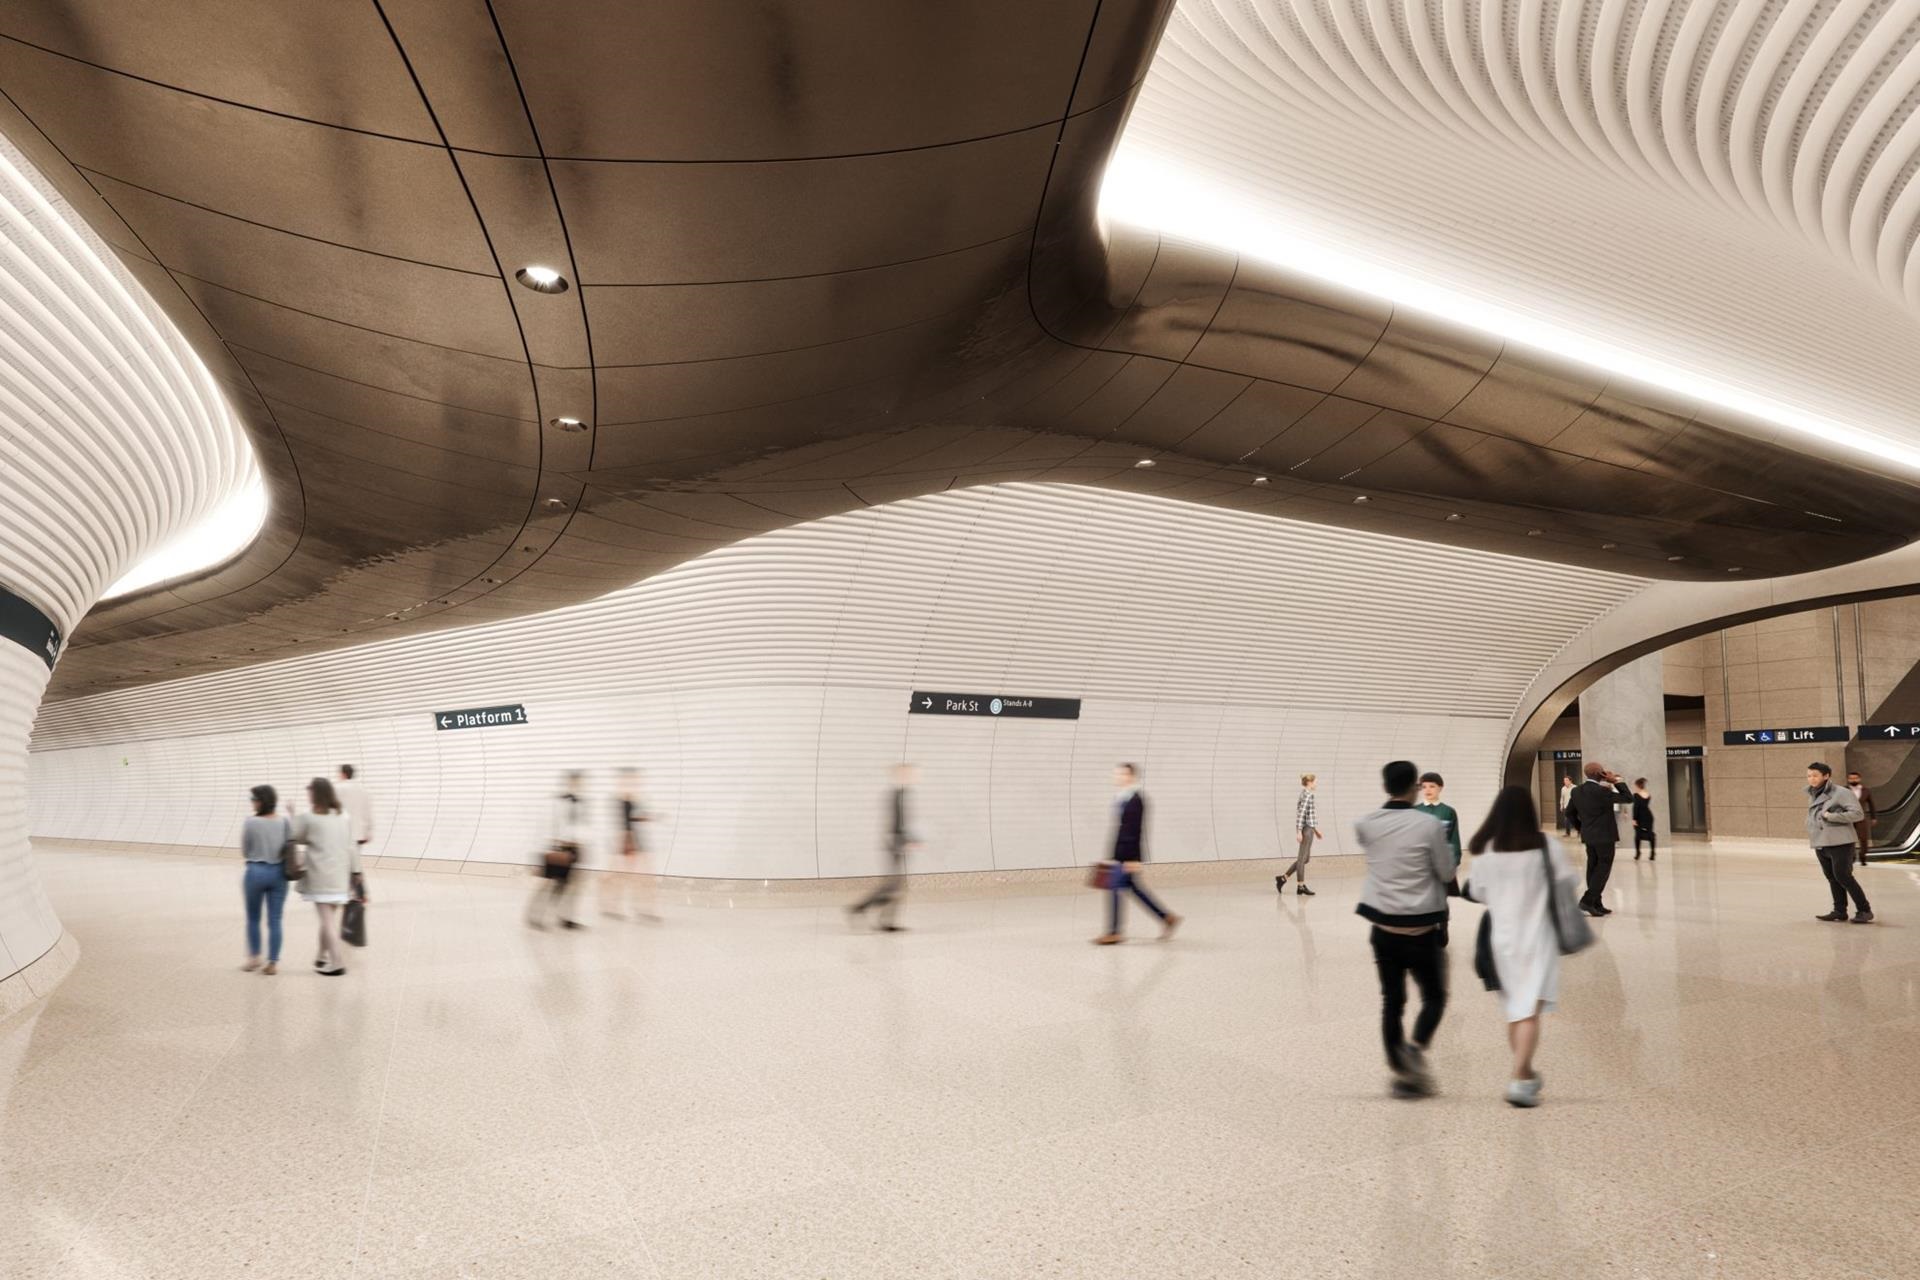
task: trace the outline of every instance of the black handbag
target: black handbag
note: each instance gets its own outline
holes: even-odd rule
[[[1483,912],[1478,928],[1474,953],[1474,970],[1488,991],[1498,991],[1502,989],[1492,951],[1491,937],[1492,927],[1491,912]]]
[[[345,904],[341,928],[342,941],[356,947],[364,947],[368,945],[366,906],[364,901],[357,899],[351,899]]]

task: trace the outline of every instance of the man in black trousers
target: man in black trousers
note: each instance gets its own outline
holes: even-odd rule
[[[1620,777],[1597,762],[1584,764],[1585,781],[1574,789],[1568,804],[1569,824],[1586,847],[1586,892],[1579,905],[1588,916],[1597,917],[1612,913],[1603,905],[1602,896],[1609,879],[1619,837],[1616,806],[1633,803],[1632,793]]]
[[[1130,892],[1160,920],[1162,942],[1172,937],[1183,917],[1166,910],[1147,890],[1138,875],[1145,857],[1143,836],[1145,803],[1140,791],[1137,768],[1131,763],[1121,763],[1115,770],[1116,795],[1114,800],[1115,836],[1112,859],[1113,877],[1108,887],[1109,901],[1108,930],[1093,940],[1097,945],[1113,945],[1122,941],[1122,913],[1123,895]]]

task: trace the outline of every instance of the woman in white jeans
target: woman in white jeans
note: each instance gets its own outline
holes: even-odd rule
[[[1567,859],[1559,841],[1542,831],[1530,789],[1511,785],[1499,793],[1485,822],[1468,843],[1474,858],[1464,896],[1486,905],[1491,921],[1491,952],[1499,979],[1513,1064],[1505,1099],[1517,1108],[1538,1106],[1543,1081],[1533,1065],[1542,1014],[1557,1006],[1560,955],[1558,936],[1551,913],[1553,881],[1577,882],[1579,874]]]
[[[340,918],[345,903],[355,894],[355,883],[361,875],[360,849],[331,782],[322,777],[312,779],[307,789],[311,812],[293,817],[294,839],[305,845],[305,876],[298,882],[301,895],[316,906],[319,925],[318,953],[314,968],[326,977],[345,974],[340,937]]]

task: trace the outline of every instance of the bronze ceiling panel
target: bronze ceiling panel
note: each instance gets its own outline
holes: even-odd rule
[[[581,281],[590,284],[660,284],[772,279],[850,271],[916,260],[1006,239],[1031,227],[1034,196],[1045,179],[1054,136],[1052,129],[1036,129],[983,141],[879,156],[760,164],[679,165],[555,160],[549,166],[567,218]]]
[[[67,161],[79,168],[277,229],[375,253],[493,275],[494,266],[447,152],[437,147],[302,122],[196,97],[47,55],[0,39],[0,87],[31,120],[43,125],[57,114],[63,122],[55,141]]]
[[[704,361],[806,349],[872,335],[942,317],[977,317],[980,297],[1021,284],[1028,256],[1027,236],[1022,235],[914,262],[831,274],[710,285],[588,286],[582,290],[591,324],[596,362],[603,366]]]
[[[726,5],[703,0],[649,0],[645,4],[557,3],[552,0],[493,0],[546,153],[555,157],[694,162],[779,160],[902,152],[1025,130],[1056,121],[1072,85],[1097,0],[976,0],[963,4],[914,5],[882,0]],[[589,39],[554,40],[555,26],[590,28]]]
[[[1334,388],[1339,394],[1424,418],[1445,417],[1480,383],[1501,353],[1500,340],[1469,330],[1446,327],[1430,317],[1396,310],[1382,333],[1358,366]]]
[[[263,228],[158,197],[96,175],[95,186],[140,232],[151,254],[187,285],[189,281],[375,332],[383,332],[425,343],[520,362],[525,357],[499,277],[473,274],[372,255]]]
[[[1188,449],[1203,456],[1220,456],[1210,440],[1194,448],[1193,444],[1209,423],[1255,385],[1252,379],[1197,366],[1179,365],[1142,406],[1115,426],[1127,438],[1151,449],[1179,450]]]
[[[1273,271],[1243,263],[1207,332],[1189,356],[1192,363],[1321,391],[1330,391],[1351,377],[1374,351],[1392,315],[1386,304],[1358,303],[1347,292],[1313,282],[1283,282]]]
[[[327,361],[320,369],[403,394],[451,403],[465,401],[493,406],[496,412],[527,419],[536,415],[525,361],[417,341],[348,324],[229,291],[191,278],[177,276],[182,288],[221,334],[246,333],[246,345],[228,340],[237,352],[255,353],[296,364],[305,359]]]
[[[382,9],[179,0],[161,10],[124,0],[35,2],[0,21],[100,66],[0,38],[1,123],[115,245],[209,361],[254,435],[275,501],[268,534],[231,567],[95,610],[55,673],[60,695],[541,609],[593,596],[748,534],[876,501],[1011,478],[1116,486],[1285,516],[1641,573],[1712,579],[1735,567],[1796,571],[1871,555],[1920,533],[1920,489],[1754,423],[1628,387],[1256,262],[1094,222],[1099,177],[1171,5],[1167,0],[976,0],[934,10],[877,1],[626,5],[495,0],[495,7],[389,0]],[[512,282],[514,269],[535,262],[560,269],[572,287],[543,295]]]
[[[517,463],[537,469],[540,444],[539,424],[529,419],[515,419],[389,391],[292,364],[262,354],[246,352],[241,357],[251,381],[273,406],[287,405],[384,436],[400,445],[412,443],[462,454],[464,461]]]
[[[247,103],[259,109],[359,130],[434,141],[432,122],[374,5],[292,0],[197,0],[193,3],[125,3],[120,0],[11,0],[0,8],[0,34],[69,59],[115,69],[210,98]]]
[[[497,34],[487,5],[469,0],[380,0],[378,10],[390,23],[420,89],[407,85],[407,91],[432,103],[432,121],[439,133],[429,131],[424,138],[471,152],[516,156],[538,156],[541,152],[521,102],[513,65]]]
[[[1176,361],[1186,360],[1209,330],[1220,311],[1234,273],[1234,255],[1216,249],[1174,241],[1163,241],[1130,305],[1100,341],[1103,348]]]
[[[1528,442],[1547,444],[1576,421],[1598,398],[1609,382],[1606,375],[1597,371],[1550,366],[1531,354],[1508,350],[1501,357],[1445,417],[1456,424]]]

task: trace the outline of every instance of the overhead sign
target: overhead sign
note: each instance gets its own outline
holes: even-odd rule
[[[953,693],[914,691],[911,695],[909,714],[980,716],[1008,718],[1043,718],[1078,720],[1081,703],[1079,699],[1031,697],[1002,694]]]
[[[1542,755],[1549,755],[1554,762],[1579,762],[1582,758],[1582,751],[1577,749],[1557,749]]]
[[[454,730],[528,723],[528,718],[523,704],[508,704],[497,706],[460,710],[434,712],[436,730]]]
[[[1703,746],[1670,746],[1666,748],[1666,758],[1701,758],[1704,754]]]
[[[1728,746],[1767,745],[1824,742],[1843,742],[1853,735],[1847,725],[1824,725],[1820,726],[1785,728],[1770,728],[1726,731],[1723,735],[1723,744]]]
[[[1920,723],[1903,722],[1887,724],[1870,724],[1859,726],[1854,737],[1862,741],[1895,741],[1920,739]]]
[[[0,636],[17,643],[32,653],[51,670],[62,651],[63,638],[58,626],[38,607],[4,587],[0,587]]]

